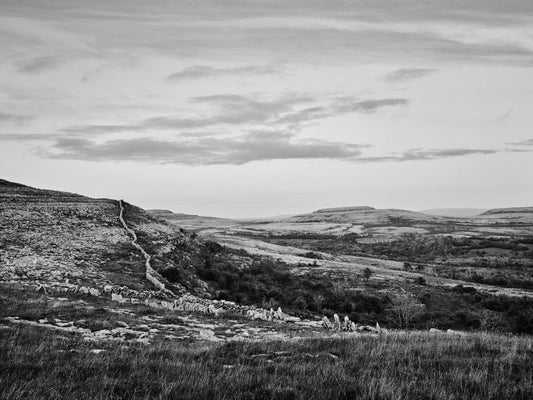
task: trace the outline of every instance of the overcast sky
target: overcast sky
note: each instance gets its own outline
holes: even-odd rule
[[[164,208],[179,212],[230,217],[264,216],[305,212],[333,206],[368,205],[380,208],[495,207],[533,205],[533,4],[532,0],[350,1],[243,1],[197,0],[187,1],[95,0],[91,1],[1,0],[0,9],[0,177],[33,186],[76,192],[94,197],[121,198],[145,208]]]

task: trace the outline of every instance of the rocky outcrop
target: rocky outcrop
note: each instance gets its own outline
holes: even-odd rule
[[[334,320],[332,323],[325,315],[321,321],[322,328],[332,331],[355,332],[362,333],[366,332],[371,333],[381,333],[381,328],[378,322],[375,327],[367,325],[360,325],[355,323],[350,320],[348,316],[345,316],[342,322],[337,314],[334,314]]]

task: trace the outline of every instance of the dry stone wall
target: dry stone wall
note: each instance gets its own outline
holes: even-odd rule
[[[138,239],[136,234],[127,224],[124,218],[124,209],[123,200],[119,200],[120,211],[119,218],[125,230],[129,233],[132,238],[132,245],[141,252],[145,260],[145,276],[148,281],[152,283],[155,287],[164,292],[170,295],[174,294],[167,289],[161,279],[160,275],[152,268],[150,263],[151,257],[138,243]]]
[[[172,310],[198,312],[218,315],[223,312],[230,311],[241,313],[253,319],[258,319],[268,321],[297,322],[299,318],[291,316],[282,312],[281,307],[276,310],[267,310],[250,306],[241,306],[229,301],[204,299],[190,294],[185,294],[179,297],[166,288],[159,273],[152,268],[150,263],[151,257],[138,242],[138,238],[134,230],[129,227],[124,217],[124,204],[123,200],[119,200],[120,211],[119,218],[122,225],[132,238],[132,245],[139,250],[145,259],[145,273],[146,279],[154,285],[164,297],[150,295],[146,296],[129,296],[124,294],[121,288],[112,288],[104,289],[104,293],[110,293],[112,300],[122,303],[145,304],[152,307]]]

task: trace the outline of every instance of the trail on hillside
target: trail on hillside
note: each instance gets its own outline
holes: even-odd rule
[[[119,200],[120,211],[119,218],[124,228],[129,234],[132,238],[132,245],[140,251],[145,259],[145,275],[146,279],[159,289],[163,291],[167,294],[174,296],[174,295],[170,290],[166,289],[165,285],[157,277],[158,273],[152,268],[150,263],[151,257],[138,242],[138,238],[134,230],[131,229],[127,224],[124,218],[124,207],[123,200]]]

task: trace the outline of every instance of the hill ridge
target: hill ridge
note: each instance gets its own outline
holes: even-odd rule
[[[524,207],[514,207],[500,208],[496,208],[488,210],[481,214],[479,215],[491,215],[495,214],[516,213],[533,213],[533,206],[528,206]]]

